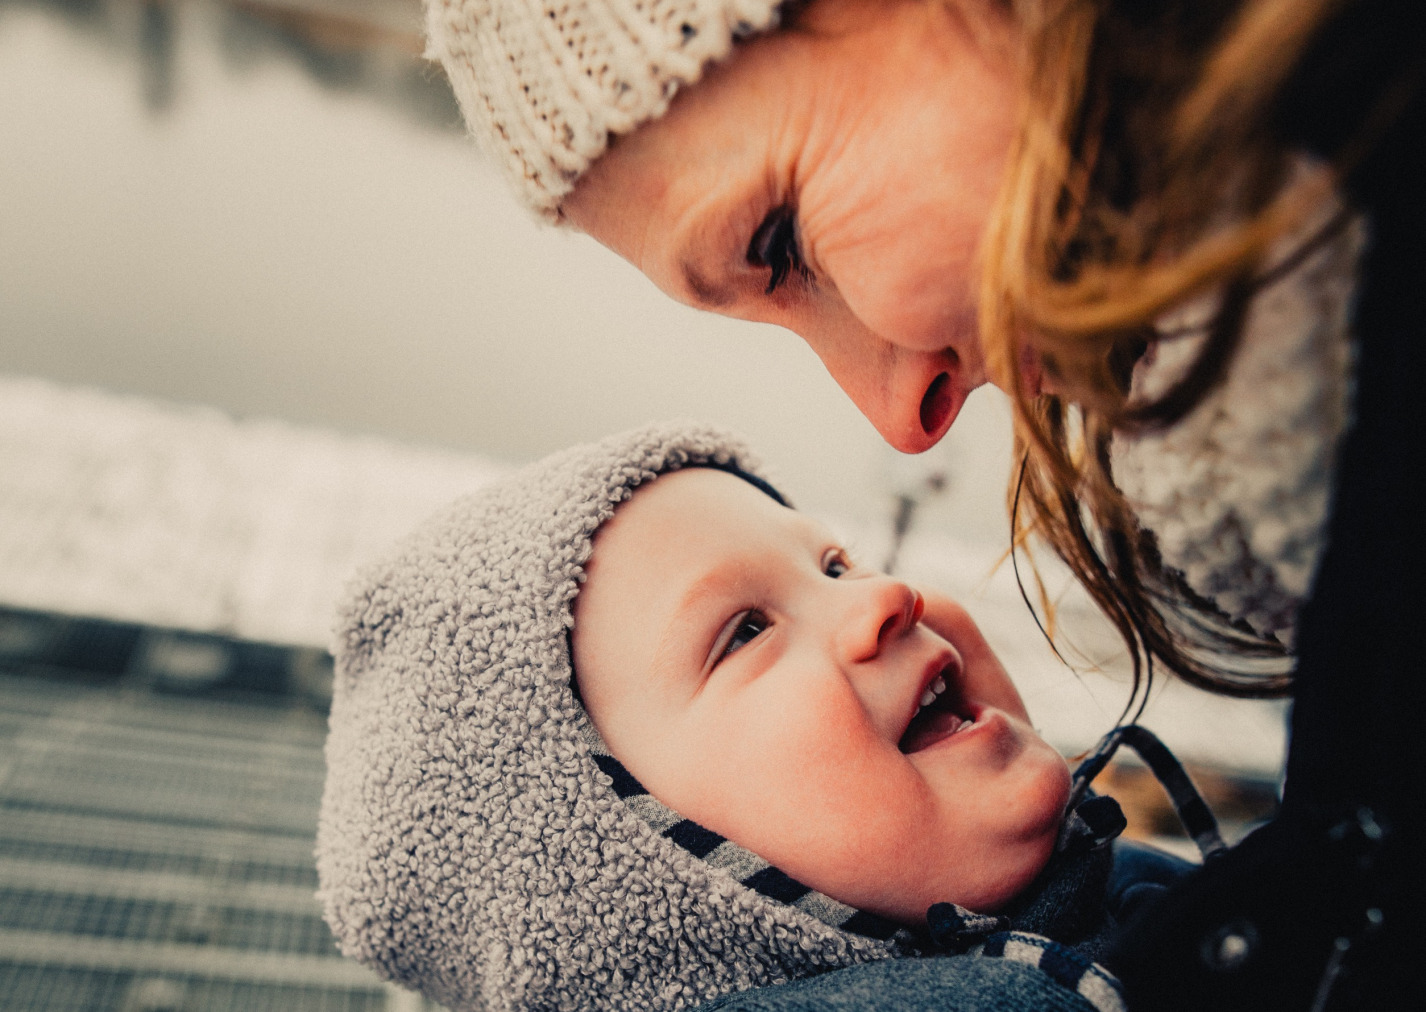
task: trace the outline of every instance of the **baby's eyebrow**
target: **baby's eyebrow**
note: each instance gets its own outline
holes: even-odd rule
[[[700,635],[707,623],[699,619],[717,606],[708,604],[710,596],[734,583],[739,572],[746,569],[746,562],[737,559],[720,562],[697,577],[678,598],[671,617],[659,635],[652,656],[651,668],[657,673],[669,671],[680,649],[685,655],[696,648],[689,641],[694,637]],[[720,601],[727,600],[727,594],[719,592],[716,597]],[[696,662],[700,668],[706,657],[697,657]]]

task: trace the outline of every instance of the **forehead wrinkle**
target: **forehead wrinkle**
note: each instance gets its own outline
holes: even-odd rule
[[[832,272],[823,251],[845,225],[844,220],[865,212],[863,199],[847,200],[848,190],[861,185],[860,172],[847,177],[842,154],[850,142],[844,132],[862,129],[862,119],[870,115],[855,103],[848,103],[838,94],[826,95],[823,88],[802,97],[800,108],[783,110],[777,138],[777,165],[784,181],[778,185],[782,193],[791,195],[796,207],[802,256],[822,287],[836,288]]]
[[[836,99],[822,97],[822,104],[811,117],[812,124],[807,131],[797,163],[800,217],[805,228],[824,247],[855,224],[884,194],[867,188],[870,181],[855,161],[848,163],[848,151],[855,137],[866,129],[875,130],[876,124],[867,125],[860,122],[866,113],[861,109],[847,107]]]

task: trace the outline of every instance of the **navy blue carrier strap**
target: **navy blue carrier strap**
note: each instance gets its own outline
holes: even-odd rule
[[[1076,769],[1073,777],[1069,808],[1072,812],[1079,808],[1090,785],[1122,745],[1127,745],[1141,758],[1165,790],[1186,833],[1195,842],[1206,863],[1229,849],[1221,835],[1216,819],[1181,763],[1153,732],[1137,724],[1119,726],[1106,735]],[[1075,831],[1072,819],[1067,821],[1063,834]]]

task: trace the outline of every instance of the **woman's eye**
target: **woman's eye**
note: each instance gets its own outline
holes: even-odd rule
[[[724,658],[746,645],[767,629],[770,623],[764,614],[756,610],[750,610],[741,615],[737,620],[728,643],[721,654],[720,659]]]
[[[770,274],[765,294],[771,295],[780,287],[790,272],[795,270],[804,277],[810,276],[799,247],[796,212],[792,207],[782,206],[771,211],[754,232],[747,251],[747,262],[752,266],[769,268]]]
[[[823,564],[823,573],[833,579],[837,579],[851,570],[851,565],[844,553],[840,551],[836,551],[829,554]]]

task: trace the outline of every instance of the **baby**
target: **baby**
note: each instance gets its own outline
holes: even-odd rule
[[[694,1006],[723,994],[883,959],[939,951],[987,953],[986,935],[1012,927],[1079,941],[1101,927],[1112,828],[1097,835],[1077,814],[1066,820],[1072,782],[1063,759],[1033,731],[1017,691],[967,614],[949,600],[857,565],[824,527],[787,507],[739,441],[712,429],[678,424],[650,427],[555,455],[457,504],[411,537],[393,560],[364,574],[343,613],[318,846],[321,900],[342,951],[453,1009],[670,1009]],[[1112,977],[1065,949],[1056,965],[1070,988],[1115,1005]]]

